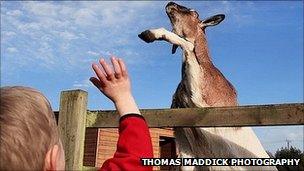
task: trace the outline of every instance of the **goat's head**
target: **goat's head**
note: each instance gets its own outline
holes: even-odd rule
[[[225,16],[224,14],[219,14],[211,17],[204,20],[199,20],[199,15],[195,10],[186,8],[186,7],[179,5],[173,2],[169,2],[166,6],[166,12],[171,22],[173,28],[173,32],[189,41],[192,41],[192,44],[199,32],[204,31],[205,28],[209,26],[214,26],[218,24],[222,21],[224,20]]]

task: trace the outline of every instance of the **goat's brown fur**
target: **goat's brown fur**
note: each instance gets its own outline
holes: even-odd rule
[[[197,12],[172,2],[166,6],[166,11],[172,24],[173,29],[173,33],[162,28],[158,29],[152,29],[141,33],[139,37],[148,42],[152,42],[155,40],[162,40],[167,41],[175,46],[172,52],[175,52],[175,47],[180,46],[183,50],[182,79],[177,88],[173,98],[171,108],[223,106],[234,106],[238,104],[236,91],[232,85],[212,63],[207,44],[205,32],[205,27],[216,25],[224,19],[224,15],[217,15],[203,21],[199,20]],[[269,157],[261,145],[251,128],[243,127],[239,128],[174,128],[179,153],[179,157],[233,157]],[[192,170],[238,170],[242,169],[251,170],[277,170],[273,167],[241,167],[243,166],[221,167],[214,166],[206,167],[185,167],[183,166],[179,169]]]

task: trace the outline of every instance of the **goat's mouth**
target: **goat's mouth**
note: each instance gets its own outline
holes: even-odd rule
[[[186,13],[190,11],[190,9],[189,9],[186,7],[185,7],[173,2],[169,2],[166,6],[165,9],[166,7],[166,13],[169,15],[173,13],[174,11],[184,13],[182,12]]]
[[[174,22],[175,24],[176,18],[175,20],[175,15],[173,14],[174,12],[172,11],[176,11],[176,6],[177,4],[173,2],[169,2],[166,6],[165,8],[167,16],[169,17],[172,27]]]

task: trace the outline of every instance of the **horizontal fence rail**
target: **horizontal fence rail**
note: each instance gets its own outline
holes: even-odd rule
[[[161,109],[151,109],[141,110],[142,115],[144,116],[148,123],[149,127],[157,128],[164,127],[223,127],[254,126],[289,125],[304,125],[304,103],[294,103],[292,104],[284,104],[262,105],[241,106],[227,107],[218,107],[196,108]],[[119,117],[116,111],[88,111],[86,119],[86,127],[90,127],[111,128],[118,127],[118,123]]]
[[[248,106],[220,107],[194,108],[164,109],[153,109],[141,110],[142,115],[143,115],[148,123],[149,127],[153,127],[157,128],[162,127],[218,127],[225,126],[229,127],[246,126],[259,126],[282,125],[304,125],[304,103],[295,103],[293,104],[256,105]],[[58,119],[59,133],[65,150],[66,162],[66,170],[95,170],[95,167],[84,167],[83,165],[85,129],[89,127],[108,128],[114,128],[118,127],[119,115],[114,111],[87,111],[87,100],[88,93],[82,90],[70,90],[61,92],[60,105],[60,111],[55,113]]]

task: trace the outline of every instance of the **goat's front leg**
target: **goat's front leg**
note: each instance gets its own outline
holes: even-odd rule
[[[181,46],[182,49],[188,51],[193,51],[194,47],[194,45],[190,42],[182,38],[176,34],[167,30],[164,28],[160,28],[156,29],[153,29],[147,30],[138,35],[141,39],[148,43],[150,43],[156,40],[164,40],[168,42],[176,45]]]

